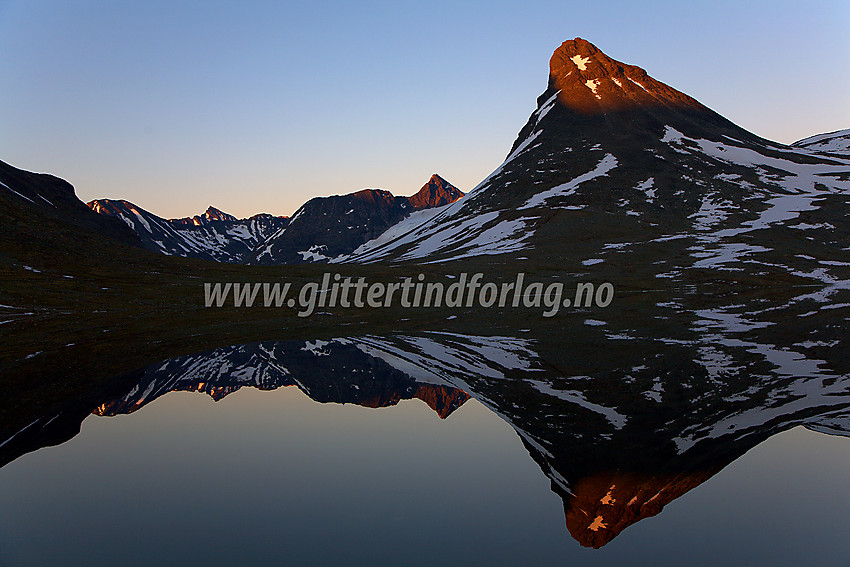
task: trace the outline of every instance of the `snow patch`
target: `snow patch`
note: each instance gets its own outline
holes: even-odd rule
[[[577,54],[569,59],[578,67],[578,69],[582,71],[586,70],[586,65],[590,60],[590,59]]]
[[[329,259],[329,257],[321,253],[327,250],[327,245],[313,245],[306,251],[298,251],[297,253],[301,255],[303,260],[313,262]]]
[[[648,200],[652,201],[656,195],[656,190],[654,187],[654,177],[649,177],[648,179],[642,182],[636,186],[636,190],[644,192]]]

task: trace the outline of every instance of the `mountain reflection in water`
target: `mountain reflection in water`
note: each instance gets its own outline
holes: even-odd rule
[[[769,328],[731,309],[697,311],[687,338],[669,338],[660,330],[652,340],[640,339],[633,329],[614,329],[606,322],[588,318],[573,326],[570,343],[552,341],[540,336],[486,336],[441,332],[388,336],[366,336],[307,341],[269,341],[225,347],[200,354],[173,358],[135,373],[122,389],[93,404],[91,399],[70,403],[2,436],[0,462],[8,463],[26,452],[73,437],[87,414],[110,416],[138,411],[156,398],[173,391],[204,391],[216,401],[245,386],[265,390],[294,385],[317,402],[347,403],[376,408],[416,397],[445,419],[472,396],[511,425],[564,504],[567,530],[585,547],[602,547],[635,522],[659,513],[665,505],[700,484],[768,437],[801,424],[820,432],[844,435],[850,432],[850,379],[813,354],[839,345],[840,329],[821,331],[832,338],[811,340],[794,348],[767,342],[751,331]],[[587,349],[602,336],[611,347],[609,351]]]

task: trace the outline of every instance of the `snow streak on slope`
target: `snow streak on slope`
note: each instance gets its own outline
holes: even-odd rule
[[[456,377],[471,375],[488,379],[505,379],[511,370],[535,371],[540,369],[538,357],[530,341],[514,337],[494,336],[475,336],[432,331],[425,336],[396,336],[391,338],[375,337],[361,337],[350,339],[359,349],[371,355],[382,359],[394,367],[409,374],[419,381],[453,385],[462,389],[470,386],[460,380]]]
[[[548,190],[537,193],[519,208],[522,209],[527,209],[544,205],[549,200],[555,197],[561,197],[573,194],[578,187],[584,183],[593,179],[606,175],[617,166],[617,160],[612,154],[606,154],[593,170],[577,177],[568,183],[562,184]]]
[[[503,254],[528,249],[534,226],[545,213],[558,206],[549,203],[552,199],[570,195],[583,184],[606,175],[618,165],[614,155],[606,154],[594,169],[548,190],[537,193],[515,210],[522,211],[523,216],[497,211],[469,214],[483,195],[490,181],[520,154],[534,147],[533,143],[542,130],[533,134],[516,148],[499,168],[463,198],[447,206],[413,215],[390,229],[379,237],[361,246],[349,256],[336,258],[334,262],[351,261],[368,263],[385,259],[387,255],[399,253],[397,261],[422,260],[428,263],[439,261],[449,261],[473,256]],[[552,103],[548,100],[541,108],[544,114]],[[440,259],[428,259],[435,255]]]
[[[332,262],[350,261],[368,263],[382,260],[387,254],[412,245],[411,249],[401,255],[398,260],[427,260],[430,255],[451,250],[453,255],[448,260],[474,255],[500,254],[523,249],[525,240],[529,235],[526,224],[534,219],[530,217],[500,220],[498,212],[492,212],[469,216],[458,214],[467,200],[464,198],[450,205],[429,211],[424,211],[419,215],[414,215],[402,221],[377,238],[362,245],[350,255],[336,258]]]

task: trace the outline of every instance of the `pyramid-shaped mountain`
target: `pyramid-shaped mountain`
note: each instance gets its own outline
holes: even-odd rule
[[[563,43],[551,57],[548,84],[502,165],[458,202],[402,221],[392,229],[392,239],[384,236],[361,247],[342,261],[437,262],[494,255],[524,261],[535,261],[580,271],[585,265],[619,274],[640,268],[650,278],[679,278],[691,270],[758,273],[812,273],[818,263],[798,257],[830,258],[836,253],[847,255],[834,243],[846,240],[846,194],[850,189],[850,163],[846,156],[771,142],[746,131],[692,98],[650,77],[643,69],[613,60],[587,41],[578,38]]]

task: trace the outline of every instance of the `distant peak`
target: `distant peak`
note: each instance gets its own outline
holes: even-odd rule
[[[420,189],[420,192],[427,189],[431,187],[440,188],[445,190],[454,191],[462,195],[464,195],[457,188],[445,179],[435,172],[429,179],[427,183]]]
[[[247,218],[247,220],[259,220],[263,219],[267,220],[276,219],[288,219],[291,217],[284,215],[274,215],[270,213],[258,213]]]
[[[443,178],[439,175],[435,173],[430,178],[428,182],[414,195],[408,199],[415,210],[427,208],[444,205],[455,201],[464,195],[459,189]]]
[[[95,199],[85,204],[94,211],[102,214],[116,216],[128,212],[138,212],[139,207],[130,202],[125,200],[109,199]]]
[[[234,216],[224,212],[210,205],[206,211],[205,210],[204,217],[208,220],[217,220],[234,221],[238,220]]]

